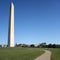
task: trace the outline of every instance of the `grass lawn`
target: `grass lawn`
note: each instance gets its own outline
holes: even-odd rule
[[[48,49],[47,47],[47,50],[50,50],[52,52],[51,59],[52,60],[60,60],[60,48],[52,48]]]
[[[56,48],[52,49],[51,48],[52,53],[51,60],[60,60],[60,49]]]
[[[44,53],[44,51],[40,51],[40,49],[34,48],[23,48],[17,47],[19,48],[0,48],[0,60],[33,60],[37,57],[43,53]]]

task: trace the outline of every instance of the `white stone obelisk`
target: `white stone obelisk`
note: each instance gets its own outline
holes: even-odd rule
[[[10,6],[10,11],[9,22],[9,26],[8,39],[8,47],[14,47],[14,4],[12,2]]]

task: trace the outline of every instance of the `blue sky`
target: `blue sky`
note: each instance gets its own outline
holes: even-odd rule
[[[15,10],[15,43],[24,43],[31,44],[35,43],[33,44],[38,44],[42,42],[45,42],[49,44],[49,43],[53,43],[60,44],[60,1],[58,0],[0,0],[0,44],[7,44],[8,38],[8,26],[9,18],[10,6],[11,2],[14,2]]]

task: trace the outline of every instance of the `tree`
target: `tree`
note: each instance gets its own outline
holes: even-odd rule
[[[42,48],[46,47],[46,43],[42,43],[41,42],[40,47],[44,47]]]
[[[57,47],[55,43],[54,45],[53,43],[52,48],[56,48]]]
[[[31,44],[30,47],[35,47],[35,45],[33,44]]]
[[[52,44],[48,44],[47,46],[48,48],[52,48]]]

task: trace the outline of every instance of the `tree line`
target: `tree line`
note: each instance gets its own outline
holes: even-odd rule
[[[14,46],[19,47],[31,47],[42,48],[60,48],[60,44],[51,44],[41,43],[37,45],[33,44],[27,45],[29,44],[17,44]]]
[[[47,44],[44,42],[45,43],[36,44],[38,45],[34,44],[29,44],[31,45],[25,44],[15,44],[15,47],[27,47],[38,48],[60,48],[60,44]],[[7,47],[7,45],[0,45],[0,47]]]

